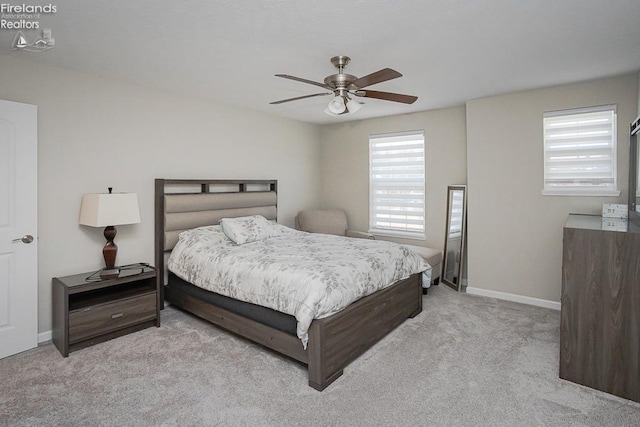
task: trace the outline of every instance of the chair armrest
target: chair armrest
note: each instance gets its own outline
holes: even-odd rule
[[[347,229],[345,232],[345,236],[348,237],[359,238],[370,239],[375,240],[375,238],[372,234],[364,232],[352,230]]]

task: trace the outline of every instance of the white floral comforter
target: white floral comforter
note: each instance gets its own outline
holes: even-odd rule
[[[217,226],[203,227],[183,232],[168,261],[168,268],[179,277],[202,288],[236,299],[268,307],[295,317],[298,323],[297,334],[306,349],[308,337],[307,332],[313,319],[326,317],[339,311],[358,299],[373,293],[413,274],[423,272],[423,283],[430,283],[431,268],[421,257],[402,245],[384,241],[352,238],[302,232],[274,223],[271,237],[237,246]]]

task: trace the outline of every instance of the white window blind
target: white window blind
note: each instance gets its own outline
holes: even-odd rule
[[[375,135],[370,135],[370,233],[377,234],[421,239],[425,239],[425,155],[424,130],[400,133]]]
[[[451,213],[450,218],[449,237],[461,237],[462,231],[463,207],[464,197],[464,193],[461,191],[453,191],[451,201]]]
[[[549,112],[544,114],[544,185],[543,194],[554,195],[620,195],[617,190],[616,151],[616,107],[612,105],[580,109]]]

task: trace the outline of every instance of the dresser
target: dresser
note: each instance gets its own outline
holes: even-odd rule
[[[563,230],[563,247],[559,374],[561,378],[631,400],[640,402],[640,229],[606,218],[584,215],[570,215]]]

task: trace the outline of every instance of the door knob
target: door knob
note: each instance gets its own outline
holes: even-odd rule
[[[26,244],[32,243],[34,239],[32,235],[26,235],[21,238],[13,239],[12,242],[16,242],[21,241]]]

